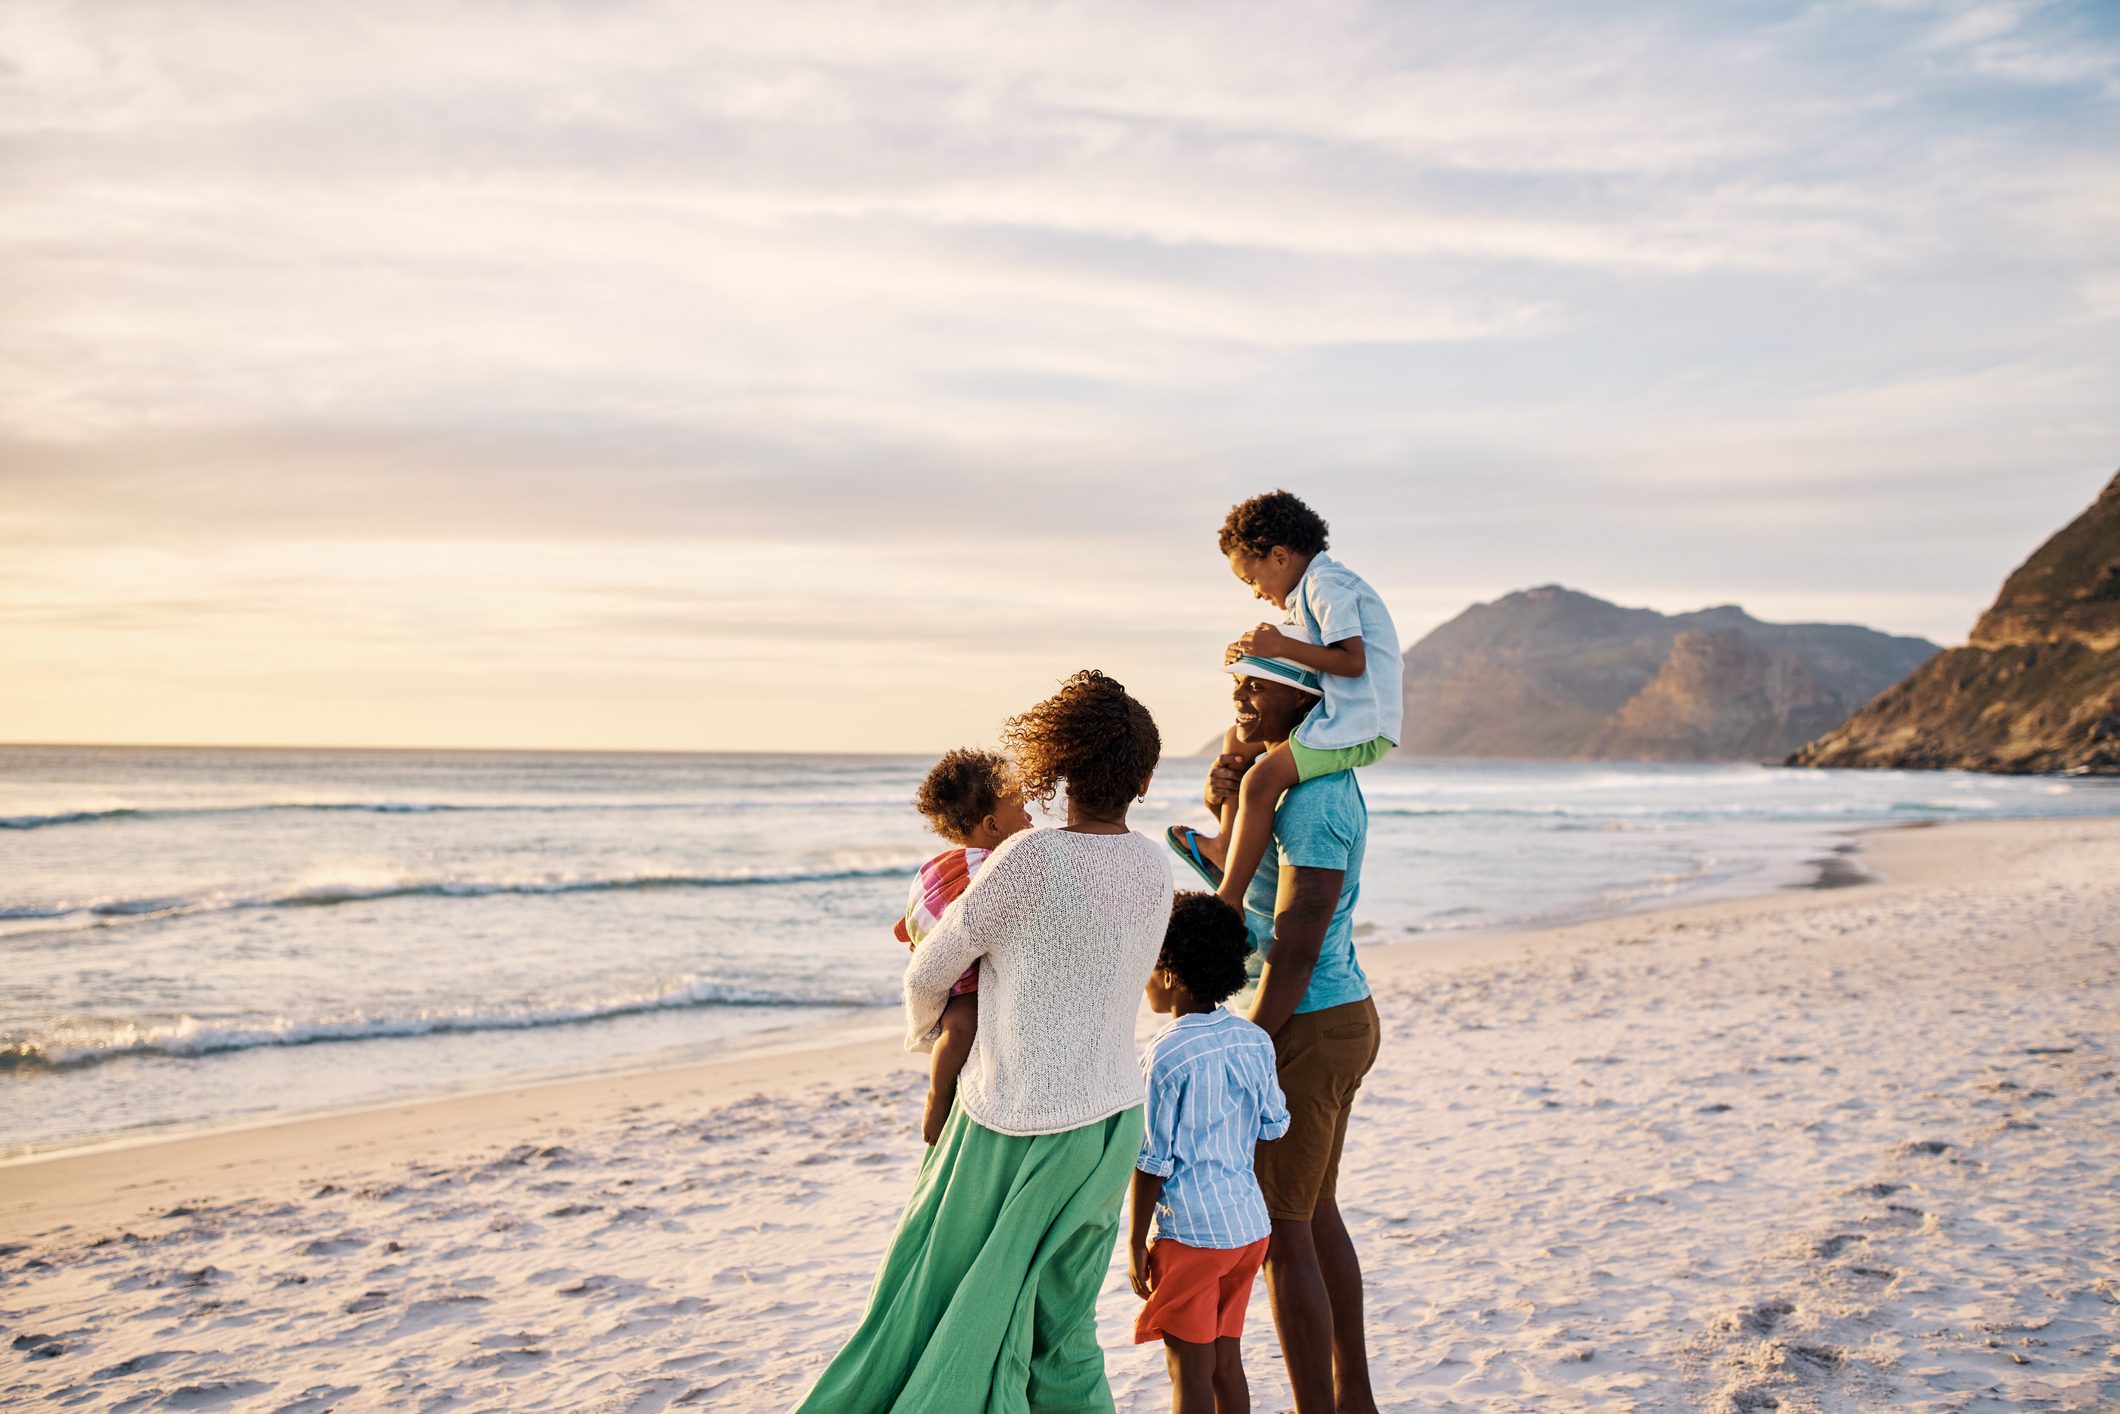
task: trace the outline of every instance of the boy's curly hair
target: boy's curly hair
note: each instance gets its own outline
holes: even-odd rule
[[[950,751],[932,768],[917,790],[916,806],[939,836],[961,845],[986,816],[994,814],[1002,798],[1012,793],[1014,786],[1013,773],[1008,759],[996,752],[961,748]]]
[[[1244,919],[1236,909],[1209,892],[1186,892],[1176,895],[1157,967],[1168,969],[1195,999],[1212,1007],[1239,991],[1247,982],[1246,960],[1251,947]]]
[[[1160,734],[1149,712],[1117,682],[1097,670],[1084,669],[1065,680],[1057,693],[1004,723],[1003,738],[1016,768],[1018,784],[1027,797],[1049,802],[1063,780],[1071,800],[1103,816],[1124,811],[1160,760]]]
[[[1314,555],[1328,548],[1328,524],[1295,495],[1284,490],[1276,490],[1244,500],[1230,510],[1220,530],[1218,540],[1220,551],[1226,556],[1239,549],[1254,557],[1266,556],[1278,544],[1297,554]]]

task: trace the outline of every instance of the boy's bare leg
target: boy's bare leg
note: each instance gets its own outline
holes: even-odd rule
[[[1215,1360],[1213,1383],[1217,1414],[1251,1414],[1248,1384],[1242,1363],[1240,1340],[1236,1337],[1218,1337],[1214,1344]]]
[[[1266,852],[1271,836],[1275,812],[1281,795],[1300,783],[1296,760],[1284,742],[1268,751],[1246,772],[1239,789],[1239,805],[1223,863],[1224,877],[1217,894],[1233,907],[1243,910],[1245,893]]]
[[[1189,1342],[1165,1335],[1166,1360],[1174,1391],[1174,1414],[1216,1414],[1217,1344]]]
[[[976,992],[949,997],[941,1021],[941,1034],[932,1051],[930,1086],[924,1109],[922,1131],[924,1142],[931,1146],[938,1141],[955,1099],[959,1075],[968,1057],[977,1028],[977,1001]]]
[[[1331,1310],[1336,1414],[1377,1414],[1370,1377],[1363,1320],[1362,1278],[1357,1254],[1333,1198],[1321,1197],[1317,1203],[1311,1225],[1314,1248]]]

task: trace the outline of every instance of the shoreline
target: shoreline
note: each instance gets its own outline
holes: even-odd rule
[[[1375,948],[1364,956],[1385,1034],[1347,1138],[1339,1201],[1363,1264],[1366,1325],[1382,1410],[1824,1409],[2111,1408],[2120,1397],[2120,1240],[2107,1220],[2119,1096],[2120,819],[1970,823],[1868,833],[1863,862],[1883,878],[1859,887],[1801,888],[1626,914],[1572,926]],[[853,1328],[922,1158],[916,1123],[925,1059],[900,1050],[895,1026],[814,1046],[46,1158],[0,1170],[0,1315],[16,1358],[0,1370],[0,1404],[88,1403],[105,1408],[659,1410],[785,1411]],[[1169,1408],[1161,1350],[1131,1343],[1135,1299],[1117,1253],[1100,1292],[1096,1330],[1118,1411]],[[1255,1296],[1246,1363],[1259,1408],[1289,1407],[1266,1300]]]
[[[387,1156],[406,1143],[494,1144],[497,1136],[585,1105],[613,1107],[704,1099],[729,1086],[770,1098],[830,1076],[923,1070],[926,1060],[901,1048],[893,1009],[881,1007],[877,1019],[844,1033],[838,1020],[801,1024],[739,1042],[726,1053],[674,1064],[630,1066],[461,1091],[446,1091],[314,1112],[124,1136],[0,1157],[0,1232],[16,1234],[56,1207],[55,1194],[101,1191],[90,1212],[145,1211],[182,1187],[189,1174],[274,1181],[309,1173],[323,1157]],[[1478,961],[1508,948],[1536,951],[1597,938],[1607,928],[1699,913],[1703,919],[1804,907],[1819,896],[1899,887],[1901,870],[1921,868],[1882,843],[1902,833],[2052,823],[2050,821],[1889,822],[1848,827],[1854,858],[1891,857],[1892,867],[1864,867],[1837,853],[1807,863],[1818,875],[1809,882],[1771,884],[1743,893],[1603,912],[1548,924],[1358,940],[1364,967],[1374,981]],[[159,1155],[163,1177],[113,1187],[113,1180]],[[242,1157],[214,1163],[213,1156],[232,1148]]]
[[[704,1056],[675,1062],[620,1061],[587,1070],[531,1076],[514,1082],[434,1089],[321,1108],[198,1123],[180,1122],[0,1154],[0,1217],[9,1171],[45,1163],[278,1130],[430,1105],[470,1104],[492,1096],[519,1096],[550,1088],[625,1081],[647,1076],[726,1066],[743,1072],[749,1061],[796,1051],[836,1049],[850,1039],[846,1032],[896,1037],[892,1005],[882,1004],[846,1015],[794,1024],[736,1038]],[[1738,886],[1707,886],[1700,896],[1679,900],[1643,896],[1611,906],[1464,930],[1381,935],[1374,925],[1358,925],[1357,944],[1367,959],[1403,948],[1428,948],[1550,932],[1736,900],[1883,882],[1876,874],[1837,856],[1866,853],[1865,839],[1895,831],[1928,828],[1938,821],[1885,821],[1831,830],[1854,841],[1803,865],[1815,875],[1807,881],[1752,880]],[[860,1019],[864,1012],[878,1018],[872,1023]]]

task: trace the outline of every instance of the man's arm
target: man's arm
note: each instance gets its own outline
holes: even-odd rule
[[[1307,989],[1344,884],[1345,870],[1283,865],[1279,873],[1273,939],[1248,1019],[1272,1035],[1294,1014]]]
[[[1225,749],[1211,765],[1203,787],[1203,802],[1209,810],[1218,814],[1224,806],[1236,801],[1244,774],[1262,752],[1257,747],[1247,753]]]

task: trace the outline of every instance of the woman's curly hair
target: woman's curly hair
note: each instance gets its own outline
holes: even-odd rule
[[[1063,780],[1070,800],[1101,816],[1120,814],[1140,791],[1160,759],[1160,734],[1149,712],[1117,682],[1099,671],[1084,669],[1065,680],[1057,693],[1004,723],[1003,739],[1016,768],[1018,784],[1028,798],[1049,802]]]
[[[996,752],[959,748],[946,753],[922,782],[916,796],[916,806],[938,835],[962,845],[979,823],[996,812],[1002,798],[1015,792],[1014,775],[1008,759]]]
[[[1328,548],[1328,524],[1295,495],[1284,490],[1277,490],[1244,500],[1230,510],[1220,530],[1218,540],[1220,551],[1226,556],[1239,549],[1252,556],[1264,557],[1276,546],[1285,546],[1295,554],[1314,555]]]
[[[1243,917],[1235,908],[1211,893],[1186,892],[1176,895],[1157,967],[1167,969],[1198,1001],[1213,1007],[1241,989],[1248,979],[1247,958],[1252,947]]]

